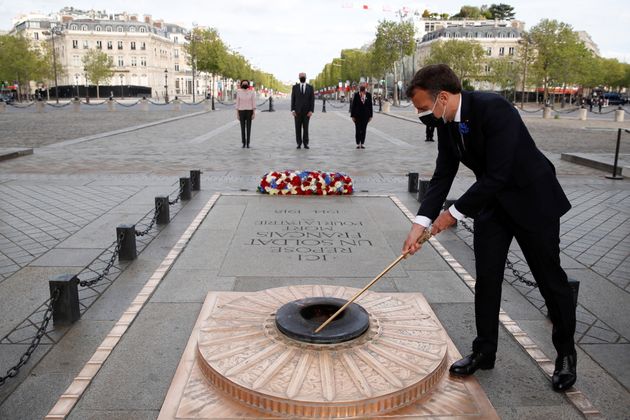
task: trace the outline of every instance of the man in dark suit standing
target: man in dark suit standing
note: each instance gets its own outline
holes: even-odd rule
[[[370,93],[366,91],[366,87],[363,83],[359,88],[359,92],[354,95],[351,106],[351,117],[355,125],[355,131],[356,149],[365,149],[364,143],[366,136],[367,126],[373,116],[373,112],[372,97]]]
[[[313,87],[306,82],[306,74],[302,72],[299,75],[299,79],[300,83],[296,83],[292,88],[291,101],[291,111],[294,117],[295,122],[297,149],[300,149],[303,143],[305,149],[309,149],[309,137],[308,133],[309,121],[314,109],[314,92]]]
[[[403,252],[415,253],[419,248],[418,239],[432,222],[431,232],[436,235],[467,215],[474,218],[474,246],[476,271],[475,308],[477,336],[473,342],[471,354],[450,366],[451,374],[464,376],[472,374],[478,369],[493,369],[497,348],[501,287],[508,250],[513,237],[517,240],[545,301],[553,327],[552,338],[557,354],[552,381],[554,391],[565,391],[576,382],[576,353],[574,344],[575,322],[575,305],[566,274],[560,265],[559,234],[559,219],[571,206],[556,177],[554,167],[536,146],[516,109],[498,94],[462,91],[460,81],[448,66],[440,64],[423,67],[414,77],[407,91],[426,125],[436,125],[438,132],[438,154],[435,171],[410,232],[403,246]],[[475,173],[476,181],[449,209],[439,213],[456,175],[460,161]]]

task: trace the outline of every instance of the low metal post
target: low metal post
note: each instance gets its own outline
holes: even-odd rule
[[[190,173],[190,177],[192,189],[192,191],[200,191],[200,179],[201,171],[199,170],[191,170]]]
[[[382,98],[379,97],[378,104],[379,102],[379,112],[382,112]]]
[[[322,113],[326,113],[327,112],[326,109],[326,98],[323,98],[323,100]]]
[[[124,225],[120,225],[116,228],[117,240],[120,247],[119,252],[119,261],[129,261],[137,259],[136,237],[135,232],[135,225]]]
[[[273,105],[273,98],[271,95],[269,98],[269,107],[268,112],[275,112]]]
[[[180,196],[181,200],[190,200],[192,195],[192,190],[191,179],[186,177],[182,177],[181,179],[180,177]]]
[[[155,196],[155,210],[158,211],[158,216],[156,219],[156,224],[168,224],[170,221],[170,213],[169,196]]]
[[[408,173],[408,192],[413,193],[417,193],[418,191],[418,184],[419,174],[417,173]]]
[[[420,203],[423,200],[427,192],[430,181],[426,180],[420,180],[418,184],[418,192],[417,199]]]
[[[59,294],[52,306],[52,317],[54,325],[69,325],[80,319],[80,310],[78,292],[78,286],[79,280],[77,276],[73,274],[62,274],[50,277],[49,282],[49,287],[51,298],[54,296],[55,290],[59,290]]]
[[[620,146],[621,137],[622,129],[620,128],[619,127],[618,132],[615,155],[613,168],[613,172],[611,176],[606,176],[607,179],[618,180],[624,179],[623,178],[623,176],[618,175],[618,161]]]

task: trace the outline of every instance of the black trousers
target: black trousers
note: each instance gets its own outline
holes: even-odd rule
[[[475,309],[477,336],[473,343],[473,351],[492,354],[496,352],[498,339],[499,312],[501,300],[501,290],[506,260],[510,244],[513,238],[517,240],[545,302],[553,325],[552,334],[552,341],[559,355],[567,355],[575,352],[574,341],[576,314],[572,291],[568,283],[566,274],[560,265],[559,232],[559,219],[549,222],[542,228],[535,231],[529,231],[517,225],[499,205],[492,209],[484,210],[474,221],[474,247],[476,262]]]
[[[253,110],[239,110],[239,116],[241,129],[242,145],[249,145],[251,137],[251,130]]]
[[[300,146],[303,144],[308,147],[309,141],[309,137],[308,130],[310,117],[307,116],[307,113],[296,113],[295,119],[296,141],[297,145]]]
[[[361,119],[357,118],[355,124],[355,133],[356,145],[360,145],[364,144],[366,136],[368,121],[368,119]]]

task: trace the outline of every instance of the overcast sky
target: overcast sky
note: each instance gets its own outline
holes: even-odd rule
[[[308,77],[314,77],[332,57],[339,56],[340,49],[360,47],[373,40],[378,20],[397,18],[394,12],[402,7],[454,14],[464,4],[478,6],[492,2],[441,0],[423,1],[388,1],[300,0],[167,0],[77,0],[70,2],[63,0],[0,0],[0,29],[11,29],[13,17],[26,12],[50,13],[67,6],[83,9],[105,10],[110,14],[124,11],[141,15],[145,14],[190,28],[194,22],[201,26],[211,26],[218,29],[223,40],[231,47],[247,57],[254,66],[271,73],[283,81],[296,81],[299,71],[305,71]],[[572,0],[496,0],[514,6],[516,18],[525,22],[527,30],[544,18],[556,19],[569,24],[576,30],[584,30],[589,33],[604,57],[614,57],[630,63],[630,3],[626,0],[600,0],[596,1]]]

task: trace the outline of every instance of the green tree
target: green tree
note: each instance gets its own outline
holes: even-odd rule
[[[4,80],[14,82],[18,84],[18,96],[25,94],[30,94],[30,80],[42,80],[44,63],[41,54],[34,48],[29,40],[21,36],[4,35],[0,35],[0,80]]]
[[[502,4],[492,4],[488,9],[489,19],[507,20],[511,20],[515,18],[514,8],[509,5],[500,3]]]
[[[452,16],[451,15],[451,19],[485,19],[485,16],[480,8],[475,6],[471,6],[465,5],[460,8],[460,12]]]
[[[371,55],[371,59],[372,68],[375,74],[384,75],[389,70],[393,72],[394,76],[394,84],[397,85],[397,74],[396,63],[401,60],[404,56],[412,54],[415,48],[415,29],[413,23],[409,21],[399,23],[385,20],[378,23],[376,37]],[[394,102],[397,102],[397,90],[395,87],[394,92]]]
[[[521,78],[521,75],[519,67],[512,57],[502,57],[488,60],[488,64],[490,68],[490,71],[487,77],[490,82],[498,86],[506,98],[509,90],[515,93]]]
[[[53,54],[57,53],[52,49],[52,44],[48,43],[43,44],[43,54],[41,58],[42,66],[41,77],[42,75],[42,81],[46,81],[48,86],[54,86],[55,80],[55,73],[58,81],[67,74],[66,70],[61,61],[58,54],[54,58]]]
[[[576,83],[589,72],[585,67],[588,63],[590,54],[570,25],[554,20],[544,19],[530,30],[529,35],[535,51],[535,57],[532,67],[532,74],[536,77],[538,84],[544,88],[544,102],[548,99],[549,86],[564,86],[568,84]]]
[[[91,49],[83,56],[82,60],[88,79],[97,86],[97,98],[100,98],[100,84],[102,81],[106,81],[114,75],[114,65],[112,57],[108,56],[106,53],[96,49]]]
[[[355,83],[358,83],[362,77],[367,77],[371,76],[370,60],[370,56],[369,52],[357,49],[341,50],[341,80],[348,80]]]
[[[228,54],[226,46],[220,37],[218,31],[212,27],[208,29],[198,29],[194,31],[195,36],[194,53],[197,70],[207,72],[212,75],[212,86],[214,89],[214,84],[215,76],[223,71],[226,65],[226,58]],[[189,55],[193,55],[192,47],[190,43],[183,48]]]
[[[425,59],[425,64],[437,64],[441,63],[449,65],[457,75],[463,82],[468,79],[479,79],[482,67],[485,61],[485,53],[481,44],[475,41],[456,40],[455,39],[446,41],[433,43],[429,56]]]

